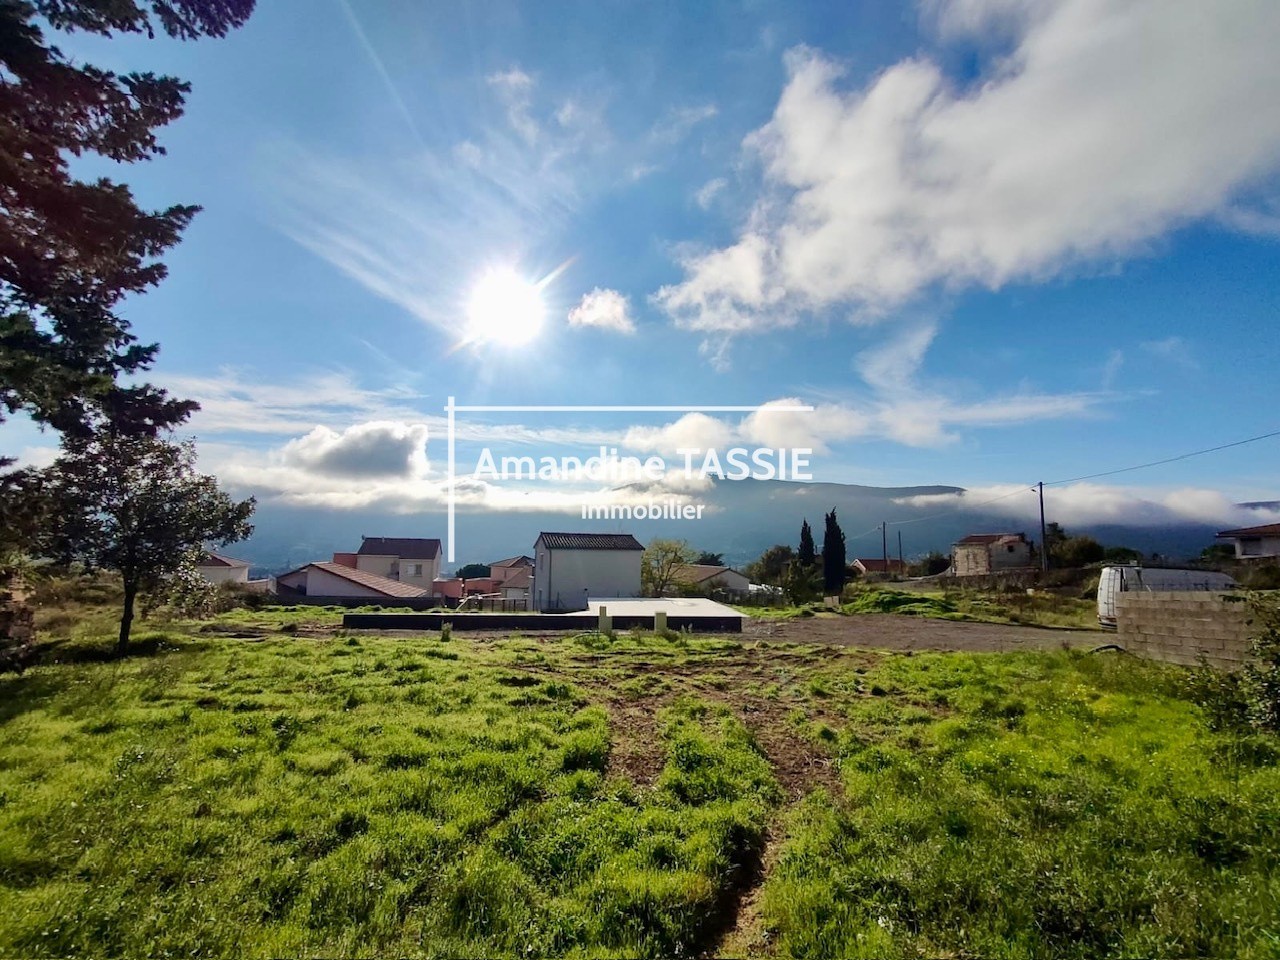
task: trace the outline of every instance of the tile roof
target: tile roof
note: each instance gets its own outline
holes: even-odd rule
[[[1257,526],[1233,529],[1220,532],[1216,537],[1276,536],[1280,536],[1280,523],[1273,523]]]
[[[1008,539],[1017,541],[1021,541],[1025,539],[1022,533],[999,533],[995,534],[976,534],[967,536],[957,542],[960,544],[987,544],[996,543]]]
[[[527,589],[531,586],[533,578],[533,573],[532,568],[524,567],[519,570],[504,581],[496,584],[495,589]]]
[[[904,564],[895,558],[891,558],[887,561],[883,557],[879,558],[855,558],[852,562],[858,564],[867,572],[875,572],[880,573],[904,569]]]
[[[675,571],[676,579],[692,583],[698,583],[712,578],[726,572],[734,572],[731,567],[720,565],[694,564],[678,565]]]
[[[598,550],[636,550],[643,551],[644,547],[630,534],[587,533],[541,532],[538,539],[551,549]]]
[[[314,562],[301,569],[312,567],[391,597],[408,598],[427,596],[428,591],[396,580],[331,562]]]
[[[489,567],[514,567],[523,566],[527,567],[533,565],[533,559],[527,556],[521,555],[491,563]]]
[[[434,560],[441,552],[441,543],[440,539],[363,537],[361,546],[357,552],[360,555],[373,555],[394,556],[402,559],[423,560]]]
[[[212,551],[205,551],[198,565],[204,567],[247,567],[251,566],[250,562],[235,559],[211,552]]]

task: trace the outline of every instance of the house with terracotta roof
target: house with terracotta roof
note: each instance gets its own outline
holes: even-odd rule
[[[1223,531],[1216,534],[1217,539],[1232,540],[1235,550],[1237,560],[1248,560],[1280,557],[1280,522]]]
[[[587,609],[590,598],[632,598],[641,596],[641,560],[644,548],[632,534],[541,532],[534,545],[533,602],[535,609],[544,612],[564,612]]]
[[[530,559],[530,565],[515,567],[510,575],[496,583],[495,589],[500,592],[504,601],[524,601],[527,606],[533,581],[533,571],[532,562]]]
[[[533,558],[522,555],[509,558],[490,564],[490,577],[497,584],[501,584],[511,578],[520,576],[522,571],[531,571],[533,567]]]
[[[334,553],[334,562],[366,572],[414,586],[430,592],[433,582],[440,576],[441,540],[433,538],[362,537],[360,548],[354,553]]]
[[[277,593],[283,598],[294,596],[318,597],[338,599],[361,598],[375,601],[391,599],[414,599],[430,596],[430,592],[423,588],[341,563],[329,562],[313,562],[276,577]]]
[[[953,545],[952,560],[952,573],[957,576],[983,576],[1010,570],[1029,568],[1033,565],[1031,546],[1023,533],[970,534]]]
[[[859,575],[876,574],[882,574],[896,576],[901,576],[905,574],[905,565],[896,558],[889,558],[880,557],[876,558],[856,558],[852,560],[850,565],[859,571]]]
[[[250,563],[205,550],[197,565],[198,572],[205,580],[212,584],[232,583],[245,584],[249,583]]]
[[[697,564],[681,564],[673,569],[673,581],[678,585],[700,593],[718,592],[739,595],[746,595],[750,589],[750,581],[748,577],[729,567],[721,565]]]

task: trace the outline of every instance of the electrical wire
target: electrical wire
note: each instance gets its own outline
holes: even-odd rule
[[[1078,477],[1045,482],[1044,486],[1051,486],[1077,482],[1109,476],[1175,462],[1210,453],[1280,436],[1280,430],[1269,433],[1159,460]]]
[[[1045,487],[1085,481],[1167,464],[1280,436],[1280,430],[1158,460],[1077,477],[1044,482]],[[978,503],[958,505],[950,510],[921,517],[885,521],[884,526],[902,526],[941,518],[962,512],[969,512],[1022,493],[1024,489],[1020,488],[1007,493]],[[851,539],[860,539],[880,530],[882,526],[878,525],[870,531]],[[1027,489],[1034,491],[1036,485],[1028,485]]]

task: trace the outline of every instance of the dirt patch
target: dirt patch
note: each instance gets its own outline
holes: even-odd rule
[[[614,704],[610,705],[610,723],[614,734],[606,774],[623,776],[640,786],[650,786],[655,782],[665,763],[665,756],[657,726],[656,709],[639,704]]]
[[[711,949],[704,952],[703,957],[727,960],[764,956],[772,952],[771,938],[763,923],[760,902],[764,882],[779,859],[784,837],[779,829],[774,828],[766,835],[764,849],[750,874],[736,889],[724,912],[724,925]]]

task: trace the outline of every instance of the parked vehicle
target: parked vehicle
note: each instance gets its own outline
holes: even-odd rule
[[[1116,627],[1116,603],[1119,593],[1129,591],[1209,591],[1233,589],[1238,586],[1235,580],[1226,574],[1201,570],[1141,567],[1137,565],[1111,565],[1102,568],[1097,594],[1097,616],[1101,625],[1112,628]]]

